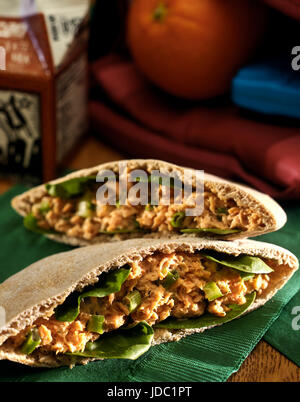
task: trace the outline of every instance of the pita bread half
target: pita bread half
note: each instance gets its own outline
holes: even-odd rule
[[[223,202],[230,202],[232,199],[238,208],[251,210],[261,219],[259,224],[248,229],[225,235],[214,234],[213,237],[222,239],[231,240],[239,238],[253,237],[280,229],[286,222],[287,218],[284,211],[277,202],[267,195],[246,186],[222,179],[218,177],[204,173],[204,183],[205,189],[213,193]],[[119,162],[126,163],[130,171],[136,169],[144,170],[150,174],[154,170],[159,170],[161,174],[175,175],[182,181],[185,169],[192,173],[192,185],[195,186],[195,170],[178,166],[164,161],[154,160],[133,159],[133,160],[116,161],[103,164],[90,168],[77,171],[66,176],[49,182],[51,184],[58,184],[70,179],[92,176],[96,176],[99,171],[106,170],[111,170],[118,174],[119,168]],[[108,242],[140,237],[151,238],[159,238],[164,237],[168,238],[182,236],[190,237],[194,234],[181,234],[173,231],[154,231],[150,233],[145,233],[141,232],[109,235],[105,234],[100,234],[88,240],[82,237],[76,237],[70,236],[65,233],[60,233],[44,234],[50,239],[75,246],[84,246],[104,242]],[[47,194],[45,185],[40,185],[12,199],[12,206],[21,216],[25,217],[31,210],[31,206]],[[203,235],[209,235],[206,231]]]
[[[109,270],[118,268],[127,263],[141,260],[157,251],[165,253],[178,252],[192,253],[198,250],[207,249],[236,256],[242,254],[274,260],[277,264],[270,276],[269,286],[256,299],[247,312],[256,309],[268,301],[289,279],[298,267],[298,260],[292,253],[278,246],[252,240],[240,240],[231,242],[192,238],[179,238],[175,239],[138,239],[84,247],[50,256],[35,263],[9,278],[0,285],[0,304],[6,311],[6,322],[0,329],[0,359],[7,359],[33,366],[46,366],[50,367],[73,364],[72,358],[66,355],[43,355],[36,351],[30,355],[25,355],[6,346],[4,342],[11,336],[17,335],[21,330],[30,325],[38,318],[43,317],[50,311],[63,302],[70,293],[76,290],[81,291],[85,286],[96,283],[100,274]],[[176,341],[185,336],[197,332],[202,332],[208,328],[181,330],[156,329],[152,345],[158,344],[162,342]],[[79,363],[85,363],[94,359],[82,358]]]

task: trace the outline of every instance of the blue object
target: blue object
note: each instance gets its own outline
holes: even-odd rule
[[[286,60],[271,60],[258,62],[247,66],[241,69],[234,78],[232,82],[232,101],[239,106],[266,114],[286,116],[300,118],[300,71],[293,71],[291,64],[291,58],[288,63]]]

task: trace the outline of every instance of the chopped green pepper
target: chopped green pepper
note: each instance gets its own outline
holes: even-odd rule
[[[22,345],[21,348],[21,352],[27,355],[31,354],[40,344],[41,343],[41,339],[37,328],[33,328],[27,335],[26,339]]]
[[[223,214],[228,215],[228,208],[224,207],[220,207],[216,209],[218,214]]]
[[[162,286],[166,289],[170,289],[177,280],[178,280],[179,276],[178,272],[176,270],[172,270],[174,271],[168,272],[168,273],[164,279],[160,282]]]
[[[212,301],[222,296],[224,296],[216,283],[217,282],[212,281],[210,282],[209,282],[204,286],[203,290],[208,301]]]
[[[154,206],[150,204],[148,204],[145,206],[145,210],[148,211],[152,211],[154,208]]]
[[[175,228],[181,228],[184,220],[185,218],[185,212],[181,211],[183,212],[178,212],[174,214],[171,220],[171,225]]]
[[[50,209],[50,205],[48,201],[46,200],[44,200],[40,205],[39,211],[43,214],[47,213]]]
[[[102,315],[92,315],[88,322],[87,327],[88,331],[95,332],[99,334],[103,334],[104,331],[103,326],[105,319],[106,318]]]
[[[81,217],[87,218],[92,216],[93,214],[93,204],[89,201],[83,200],[78,202],[76,214]]]
[[[124,297],[124,300],[128,307],[130,313],[134,311],[141,303],[141,295],[139,291],[137,290],[133,290],[133,291],[128,294],[128,295]]]

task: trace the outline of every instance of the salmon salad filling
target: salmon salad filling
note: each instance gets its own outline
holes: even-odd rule
[[[46,317],[38,318],[31,326],[24,329],[17,335],[9,338],[5,343],[29,355],[35,350],[45,353],[63,354],[68,353],[85,352],[100,340],[120,329],[126,334],[126,328],[135,328],[141,323],[149,328],[154,328],[161,323],[168,323],[170,319],[183,324],[191,319],[213,317],[221,322],[227,318],[227,314],[235,309],[240,310],[239,314],[246,309],[249,295],[259,295],[268,287],[272,273],[272,260],[264,261],[260,258],[243,255],[235,257],[209,251],[192,253],[176,252],[168,254],[157,252],[119,268],[100,275],[98,282],[80,292],[74,292],[60,305]]]
[[[115,205],[104,205],[97,202],[96,197],[97,188],[92,180],[89,185],[85,184],[84,192],[82,193],[82,185],[79,189],[79,195],[75,191],[70,194],[65,191],[59,191],[59,185],[48,185],[46,194],[35,200],[29,207],[30,211],[24,221],[25,226],[29,229],[41,232],[54,232],[81,239],[90,240],[102,235],[115,235],[119,234],[163,232],[194,233],[209,235],[226,235],[243,231],[249,231],[264,230],[265,225],[258,211],[245,206],[240,206],[232,199],[221,199],[211,190],[204,187],[204,207],[200,216],[188,216],[187,210],[194,201],[196,196],[194,191],[187,200],[180,204],[174,203],[174,188],[170,188],[170,205],[162,205],[160,198],[158,205],[133,205],[128,200],[120,206],[118,191]],[[163,187],[160,183],[159,193],[161,197]],[[128,183],[128,187],[132,186],[132,183]]]

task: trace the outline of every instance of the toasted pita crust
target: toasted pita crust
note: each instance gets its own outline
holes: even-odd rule
[[[262,222],[266,227],[263,229],[258,229],[254,231],[247,231],[221,236],[221,240],[228,239],[232,240],[238,238],[253,237],[280,229],[286,222],[287,218],[283,209],[270,197],[251,188],[204,173],[205,185],[211,190],[216,193],[219,198],[225,200],[232,199],[241,207],[245,206],[253,209],[259,213],[262,218]],[[75,246],[84,246],[101,242],[108,242],[122,240],[139,237],[150,238],[174,238],[178,237],[178,233],[173,233],[156,232],[148,234],[119,234],[112,236],[104,234],[96,237],[91,240],[86,240],[68,236],[64,234],[47,234],[46,236],[51,239],[56,241]],[[195,173],[195,169],[186,168],[162,161],[158,160],[151,160],[135,159],[133,160],[124,160],[130,170],[135,169],[143,169],[149,173],[153,170],[160,170],[161,173],[170,173],[175,174],[182,179],[185,168]],[[40,185],[12,199],[12,206],[20,215],[25,216],[30,212],[30,205],[40,199],[42,196],[47,194],[44,185]],[[95,175],[100,171],[107,169],[118,173],[118,163],[121,161],[116,161],[103,164],[90,168],[77,171],[66,176],[49,182],[55,184],[74,178]],[[195,184],[195,177],[193,177],[192,184]],[[191,233],[186,237],[192,237]]]
[[[230,242],[191,238],[168,239],[138,239],[85,247],[47,257],[31,265],[8,279],[0,285],[0,306],[4,307],[6,314],[6,324],[0,328],[0,359],[6,359],[34,366],[55,366],[72,364],[71,358],[67,356],[41,355],[37,353],[28,356],[10,349],[3,344],[8,337],[15,335],[38,318],[43,316],[63,302],[70,293],[75,290],[80,290],[87,285],[95,283],[100,273],[122,266],[126,263],[139,260],[156,251],[169,253],[175,251],[195,252],[195,250],[210,249],[234,255],[245,254],[258,256],[275,260],[279,265],[272,274],[272,278],[268,287],[256,300],[249,311],[257,308],[262,305],[274,295],[286,282],[298,267],[298,259],[288,251],[275,245],[249,240],[242,240]],[[167,330],[163,329],[155,330],[154,344],[170,341],[177,340],[191,333],[202,332],[207,328],[189,330]],[[85,363],[91,359],[84,358],[80,363]]]

